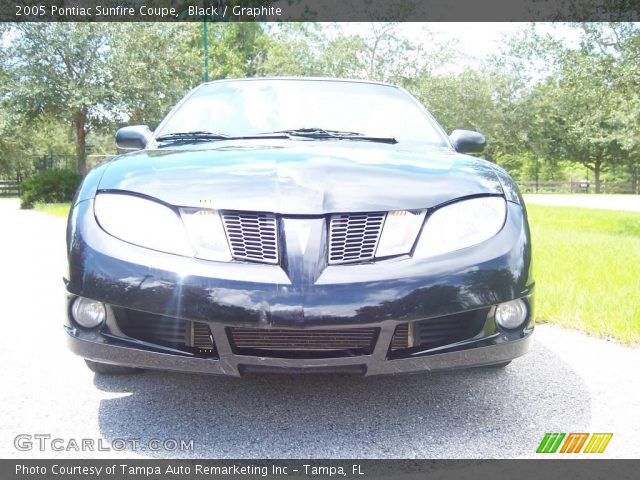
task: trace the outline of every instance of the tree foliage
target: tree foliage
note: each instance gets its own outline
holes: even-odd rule
[[[11,44],[12,50],[9,60],[12,87],[4,92],[10,106],[32,121],[45,116],[73,125],[76,144],[77,168],[80,173],[86,173],[86,135],[92,129],[106,122],[115,105],[115,85],[110,64],[109,45],[115,29],[94,24],[62,24],[54,23],[34,24],[27,23],[19,25],[13,33],[15,37]]]
[[[602,173],[625,160],[637,150],[638,122],[640,111],[637,107],[638,91],[628,87],[635,76],[629,69],[620,44],[603,41],[604,35],[609,32],[587,26],[579,48],[570,49],[555,44],[540,52],[555,63],[555,71],[537,84],[532,94],[532,109],[537,120],[532,129],[540,137],[536,147],[548,158],[566,158],[580,163],[593,173],[597,192],[599,192]]]
[[[23,182],[21,188],[22,192],[21,197],[21,208],[33,208],[34,204],[38,202],[48,203],[69,202],[72,200],[82,178],[79,174],[71,170],[59,169],[51,169],[37,174]]]

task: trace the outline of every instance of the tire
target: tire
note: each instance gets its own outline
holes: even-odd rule
[[[137,368],[120,366],[116,365],[101,363],[85,359],[86,364],[89,369],[93,372],[97,374],[114,375],[122,375],[139,373],[143,370]]]
[[[499,363],[485,366],[484,368],[491,369],[500,369],[504,368],[511,363],[511,361],[507,361],[505,362]]]

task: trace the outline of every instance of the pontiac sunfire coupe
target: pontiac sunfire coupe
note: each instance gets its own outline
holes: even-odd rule
[[[241,376],[248,372],[346,372],[367,375],[390,374],[479,366],[503,366],[529,349],[533,327],[530,235],[524,203],[512,178],[496,164],[466,154],[480,152],[486,143],[482,134],[458,129],[448,136],[424,107],[405,90],[388,84],[346,80],[278,78],[215,81],[193,89],[152,132],[147,127],[129,126],[116,133],[118,147],[133,150],[92,169],[79,188],[68,220],[68,307],[65,327],[71,350],[86,359],[88,366],[97,373],[125,373],[144,368]]]

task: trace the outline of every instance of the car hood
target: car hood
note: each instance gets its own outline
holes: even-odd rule
[[[141,193],[173,205],[235,210],[265,211],[284,214],[303,214],[310,215],[340,212],[378,211],[428,208],[462,197],[479,194],[502,194],[499,180],[491,163],[451,151],[426,146],[377,144],[363,141],[309,140],[262,140],[228,141],[139,151],[117,157],[107,164],[99,184],[99,190],[119,190]]]

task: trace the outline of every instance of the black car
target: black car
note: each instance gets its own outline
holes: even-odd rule
[[[406,90],[389,84],[320,78],[269,78],[215,81],[193,89],[152,132],[147,127],[133,126],[120,129],[115,137],[120,148],[134,150],[98,166],[87,175],[77,193],[68,222],[68,313],[65,328],[72,351],[85,358],[91,370],[101,373],[131,372],[135,367],[239,376],[248,372],[346,372],[370,375],[425,371],[475,366],[502,366],[529,350],[533,327],[530,235],[524,203],[512,178],[496,164],[465,154],[481,152],[485,142],[481,134],[456,129],[449,137],[427,111]]]

